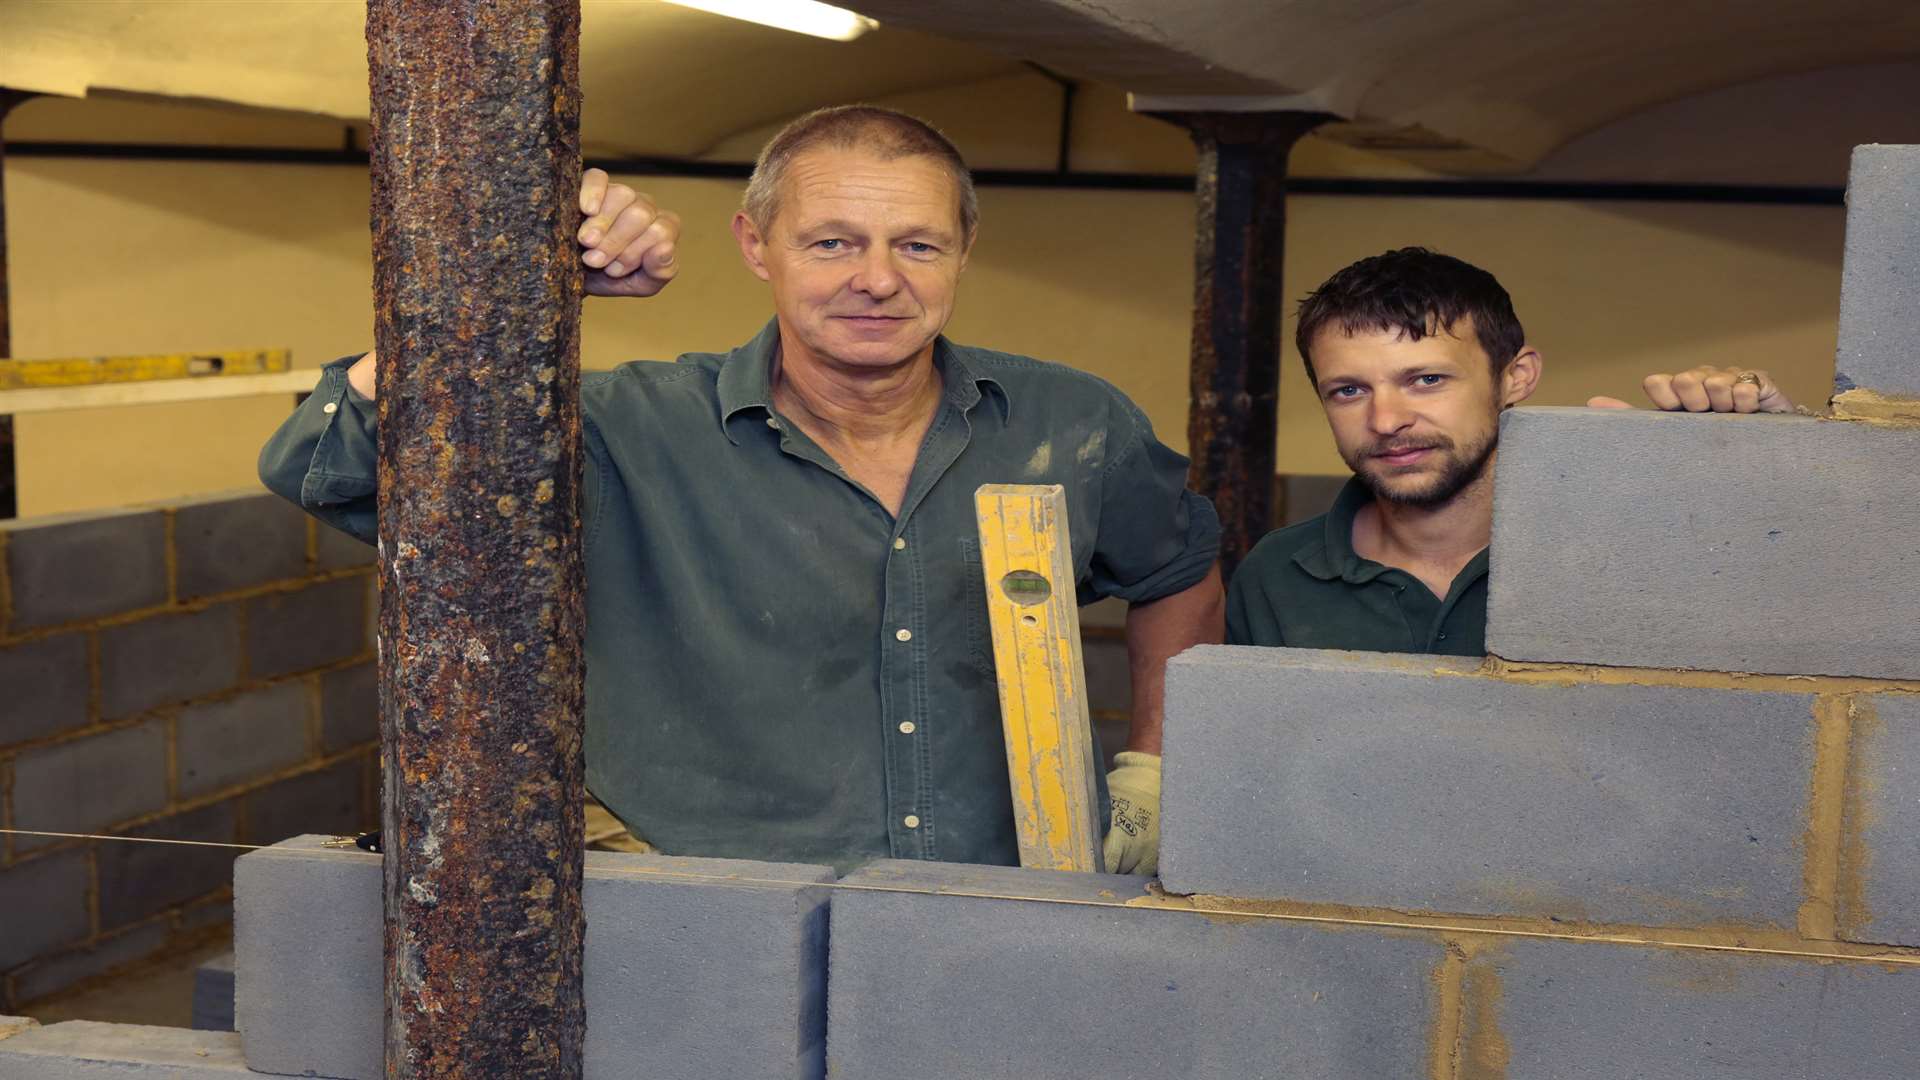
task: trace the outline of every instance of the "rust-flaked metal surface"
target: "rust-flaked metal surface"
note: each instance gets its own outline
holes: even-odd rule
[[[1273,524],[1281,321],[1287,300],[1282,290],[1287,157],[1295,140],[1329,118],[1322,113],[1163,113],[1163,118],[1188,128],[1197,146],[1196,284],[1191,352],[1189,438],[1191,456],[1190,485],[1213,501],[1222,523],[1222,571],[1228,574]]]
[[[372,0],[368,20],[372,100],[372,202],[378,355],[381,718],[385,769],[386,1051],[389,1078],[579,1078],[582,1048],[583,629],[578,392],[579,272],[572,235],[578,223],[578,0]]]

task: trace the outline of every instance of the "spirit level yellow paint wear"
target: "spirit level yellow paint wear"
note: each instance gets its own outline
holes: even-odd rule
[[[984,485],[975,492],[982,562],[1007,751],[1017,837],[1023,867],[1083,871],[1101,870],[1101,823],[1098,819],[1097,779],[1086,694],[1066,501],[1060,485]]]
[[[291,369],[290,349],[258,349],[214,352],[29,360],[16,359],[0,362],[0,390],[37,389],[209,377],[285,373]]]

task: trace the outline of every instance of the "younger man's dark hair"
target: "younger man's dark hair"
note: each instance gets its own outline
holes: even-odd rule
[[[1490,358],[1496,376],[1525,346],[1525,335],[1507,292],[1491,274],[1462,260],[1419,247],[1407,247],[1359,260],[1336,273],[1301,301],[1295,340],[1311,380],[1318,381],[1308,347],[1325,328],[1336,327],[1345,334],[1397,330],[1411,342],[1432,334],[1449,332],[1464,317],[1470,318],[1479,344]]]

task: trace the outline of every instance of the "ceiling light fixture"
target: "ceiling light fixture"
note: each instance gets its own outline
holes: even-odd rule
[[[852,11],[809,0],[666,0],[676,5],[799,33],[839,41],[851,41],[880,26],[877,21]]]

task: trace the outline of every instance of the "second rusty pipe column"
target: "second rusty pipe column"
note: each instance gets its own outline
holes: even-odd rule
[[[1281,326],[1285,300],[1282,289],[1287,161],[1293,143],[1331,116],[1308,112],[1169,112],[1154,114],[1188,129],[1197,146],[1196,278],[1191,352],[1189,424],[1190,486],[1213,501],[1223,526],[1221,557],[1223,574],[1230,574],[1254,543],[1273,526]]]
[[[379,430],[380,686],[385,785],[386,1075],[395,1080],[464,1077],[579,1080],[582,1060],[584,606],[580,521],[581,440],[578,392],[578,0],[371,0],[368,19]]]

